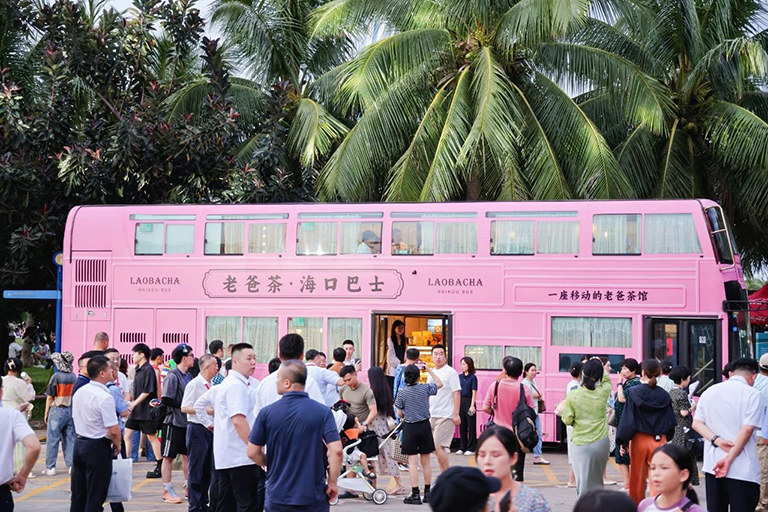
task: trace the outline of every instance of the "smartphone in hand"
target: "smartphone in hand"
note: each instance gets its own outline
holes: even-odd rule
[[[510,491],[507,491],[504,495],[499,502],[499,511],[502,512],[507,512],[510,510],[511,504],[511,495]]]

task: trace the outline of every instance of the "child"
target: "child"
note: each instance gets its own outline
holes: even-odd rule
[[[430,423],[429,402],[429,397],[437,394],[438,389],[442,387],[442,382],[428,366],[426,370],[432,378],[435,383],[419,384],[420,369],[415,365],[408,365],[403,371],[406,387],[399,390],[394,403],[398,416],[404,419],[402,446],[402,453],[408,455],[410,471],[410,480],[412,488],[412,494],[404,499],[404,504],[422,504],[418,486],[418,464],[420,460],[425,483],[424,494],[424,503],[429,501],[431,474],[430,455],[435,449]]]
[[[705,509],[698,505],[698,499],[695,491],[689,486],[696,467],[695,462],[691,453],[688,449],[674,444],[664,444],[655,450],[652,457],[650,467],[650,479],[652,486],[660,493],[655,497],[645,499],[638,505],[638,512],[663,512],[668,511],[705,512]]]

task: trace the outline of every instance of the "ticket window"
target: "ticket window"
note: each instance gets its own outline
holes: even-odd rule
[[[407,339],[407,348],[415,348],[419,350],[421,360],[432,366],[431,357],[431,347],[440,344],[446,347],[446,354],[448,358],[448,363],[452,365],[451,352],[451,315],[443,314],[374,314],[373,326],[375,331],[373,335],[374,345],[372,352],[374,359],[373,364],[381,367],[387,370],[387,351],[388,341],[391,335],[392,325],[398,320],[403,322],[405,326],[405,335]]]

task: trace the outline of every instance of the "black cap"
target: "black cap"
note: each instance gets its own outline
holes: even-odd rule
[[[483,508],[490,494],[497,492],[501,487],[501,481],[494,477],[487,477],[477,468],[457,466],[448,469],[441,474],[436,481],[430,496],[430,506],[434,512],[464,511],[469,512]]]

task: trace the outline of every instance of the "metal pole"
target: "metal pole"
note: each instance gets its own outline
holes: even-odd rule
[[[56,337],[55,346],[55,352],[61,352],[62,341],[61,336],[62,312],[62,266],[57,264],[57,279],[56,288],[58,292],[56,302],[56,310],[55,333]]]

